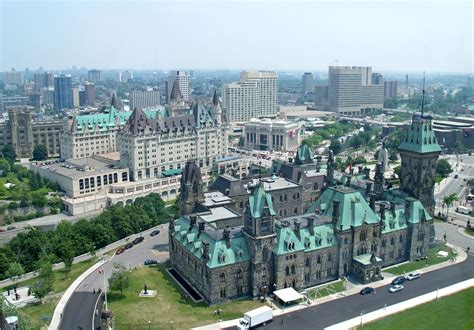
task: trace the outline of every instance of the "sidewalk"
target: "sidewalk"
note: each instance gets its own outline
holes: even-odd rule
[[[290,313],[319,304],[351,295],[358,294],[362,288],[368,286],[364,284],[355,284],[350,289],[330,295],[311,301],[310,305],[304,303],[283,309],[278,308],[270,302],[270,307],[274,308],[273,313],[274,317]],[[449,266],[465,261],[467,259],[467,255],[465,251],[449,243],[446,244],[457,252],[458,256],[454,262],[450,261],[449,260],[438,264],[419,269],[420,273],[425,273]],[[193,328],[195,330],[214,330],[232,327],[236,326],[238,319],[234,319],[204,326]],[[384,279],[380,281],[371,283],[370,287],[378,288],[390,284],[391,282],[397,275],[393,275],[388,273],[384,273]],[[400,303],[401,307],[410,300]],[[359,322],[360,325],[360,318],[358,318]],[[334,328],[337,329],[344,329],[342,328]],[[418,297],[413,299],[420,298]]]

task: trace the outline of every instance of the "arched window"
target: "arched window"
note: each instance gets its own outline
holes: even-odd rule
[[[394,237],[391,237],[390,242],[391,240],[391,245],[394,245],[395,243]]]
[[[386,246],[386,241],[384,238],[382,241],[382,247],[385,248]]]
[[[319,254],[317,257],[317,263],[320,264],[321,264],[321,257]]]
[[[237,273],[237,277],[238,279],[242,279],[242,275],[243,273],[242,269],[239,269]]]
[[[331,262],[332,260],[332,253],[328,253],[328,261]]]
[[[371,252],[376,252],[377,250],[377,246],[375,241],[373,241],[371,245]]]
[[[306,267],[310,267],[310,258],[307,258],[305,263],[306,265]]]
[[[221,281],[221,282],[225,282],[225,273],[221,273],[220,277]]]
[[[290,270],[289,266],[286,266],[286,275],[290,275]]]
[[[365,229],[361,231],[360,234],[360,241],[362,241],[366,240],[367,236],[367,233]]]
[[[403,242],[403,236],[401,233],[399,237],[399,242]]]
[[[296,273],[295,266],[296,265],[292,265],[291,268],[291,273],[294,274]]]
[[[267,270],[268,269],[264,268],[262,270],[262,277],[266,277],[267,275]]]
[[[299,208],[295,207],[293,212],[295,213],[293,214],[297,214],[298,213],[298,209]]]

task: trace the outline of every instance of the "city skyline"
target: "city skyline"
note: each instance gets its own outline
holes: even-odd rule
[[[294,3],[279,1],[270,5],[266,0],[253,3],[246,1],[206,2],[180,1],[176,3],[143,1],[137,4],[127,1],[116,2],[102,1],[95,3],[74,0],[67,2],[3,2],[1,6],[2,26],[2,50],[0,54],[0,70],[48,68],[68,68],[72,66],[106,69],[134,68],[138,70],[158,68],[228,69],[291,70],[323,70],[330,65],[370,65],[382,71],[418,71],[464,73],[473,72],[473,8],[470,2],[456,1],[449,3],[437,1],[411,3],[394,1],[372,2],[358,2],[356,7],[342,1],[335,3],[298,1]],[[41,28],[37,28],[37,24],[33,17],[55,18],[42,20]],[[35,56],[31,56],[33,48]]]

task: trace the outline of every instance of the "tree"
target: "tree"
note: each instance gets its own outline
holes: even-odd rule
[[[31,193],[32,203],[35,206],[42,207],[46,205],[47,201],[46,197],[45,197],[44,193],[43,193],[39,191],[35,191]]]
[[[461,154],[462,153],[464,149],[464,145],[459,141],[456,141],[453,146],[453,147],[455,150],[457,154]]]
[[[332,150],[334,154],[339,154],[342,148],[340,141],[336,139],[333,139],[330,144],[329,149],[331,149]]]
[[[446,159],[439,159],[436,164],[436,174],[439,174],[441,177],[446,178],[453,171],[450,164],[449,163]]]
[[[398,159],[398,154],[396,150],[392,149],[391,148],[389,155],[389,160],[393,162],[396,162]]]
[[[20,263],[16,262],[11,262],[5,274],[7,278],[13,278],[16,283],[20,277],[25,274],[25,273],[24,269]]]
[[[447,217],[449,213],[449,209],[454,203],[455,202],[459,200],[456,194],[454,194],[454,193],[444,197],[443,199],[443,203],[447,205],[447,210],[446,215]]]
[[[0,176],[5,176],[11,171],[11,167],[9,163],[6,159],[0,159]]]
[[[45,145],[41,144],[39,144],[34,146],[33,154],[33,160],[39,161],[47,159],[48,155],[47,149]]]
[[[120,297],[123,297],[123,289],[128,287],[129,285],[129,274],[126,268],[123,264],[118,263],[114,263],[114,268],[112,272],[111,276],[108,281],[109,281],[109,286],[111,290],[119,290],[120,292]]]
[[[53,284],[54,280],[54,273],[52,268],[51,257],[43,254],[37,264],[37,268],[39,269],[39,273],[38,280],[31,286],[31,290],[34,296],[41,301],[48,293],[52,291]]]
[[[43,299],[51,290],[43,280],[37,280],[31,287],[31,291],[34,297],[40,300],[40,304],[41,303]]]
[[[71,269],[74,260],[75,254],[74,248],[69,240],[64,240],[60,246],[61,255],[59,256],[62,262],[64,262],[65,268],[66,268],[66,272],[69,273]],[[88,245],[88,250],[90,250],[90,248]]]
[[[12,145],[7,144],[3,147],[2,151],[3,157],[11,163],[14,163],[17,157],[17,155]]]

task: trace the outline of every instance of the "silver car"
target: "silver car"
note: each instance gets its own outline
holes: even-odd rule
[[[393,285],[389,288],[389,292],[394,293],[400,291],[404,289],[404,286],[402,285]]]

